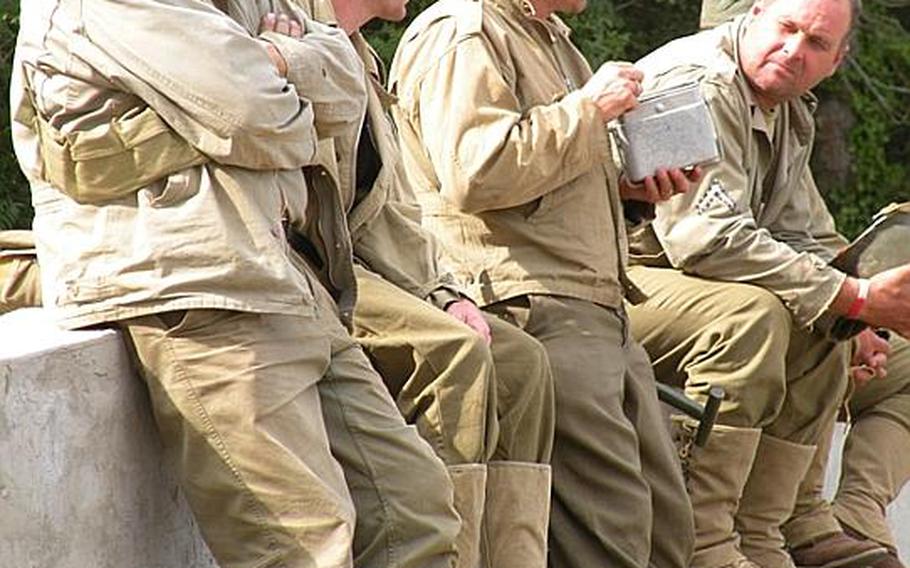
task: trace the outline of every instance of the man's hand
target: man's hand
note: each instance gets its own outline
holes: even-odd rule
[[[303,28],[299,22],[285,14],[267,13],[261,18],[259,32],[260,34],[264,32],[273,32],[295,38],[300,38],[303,34]],[[284,57],[274,45],[268,42],[262,41],[274,66],[281,77],[287,77],[287,63]]]
[[[295,38],[301,38],[303,34],[303,29],[301,23],[286,14],[280,14],[271,12],[266,14],[261,18],[259,32],[260,34],[264,32],[269,31]]]
[[[632,200],[653,203],[657,203],[668,200],[674,195],[686,192],[701,179],[703,173],[700,167],[695,167],[687,171],[676,168],[669,170],[661,169],[653,176],[646,177],[640,184],[633,184],[625,177],[620,178],[619,189],[620,195],[623,200]]]
[[[637,98],[642,92],[641,82],[643,78],[643,73],[629,62],[608,62],[603,64],[580,90],[584,94],[592,100],[598,108],[602,121],[607,122],[616,118],[637,105]]]
[[[910,338],[910,265],[905,265],[876,274],[870,280],[870,286],[867,300],[858,314],[858,318],[874,327],[878,327],[892,330],[906,338]],[[842,289],[853,289],[852,295],[848,294],[851,302],[856,295],[857,284],[855,279],[850,278]],[[845,308],[841,313],[847,313]]]
[[[887,362],[891,349],[888,341],[876,334],[873,329],[867,328],[856,337],[855,351],[851,363],[851,375],[859,388],[876,377],[884,378],[887,374]]]
[[[465,299],[461,299],[450,304],[446,307],[445,311],[453,317],[467,325],[484,338],[485,342],[489,345],[492,341],[491,330],[482,313],[478,307],[472,302]]]

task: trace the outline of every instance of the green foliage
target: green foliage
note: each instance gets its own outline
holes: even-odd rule
[[[30,226],[32,214],[27,183],[21,173],[12,151],[9,121],[9,88],[8,84],[18,24],[17,2],[10,0],[0,0],[0,78],[0,112],[2,116],[0,123],[0,229],[23,228]]]
[[[906,2],[880,0],[865,3],[865,10],[853,54],[835,80],[825,84],[820,96],[836,96],[848,102],[858,119],[849,134],[853,177],[845,186],[827,188],[826,197],[836,215],[840,229],[848,234],[856,234],[876,211],[889,202],[910,200],[907,179],[910,174],[910,53],[910,38],[906,26],[910,19],[910,9],[903,6]]]

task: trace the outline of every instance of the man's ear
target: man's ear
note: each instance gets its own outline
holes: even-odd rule
[[[834,69],[832,72],[832,74],[837,71],[843,63],[849,53],[850,49],[850,44],[849,39],[845,39],[844,44],[840,49],[836,56]]]

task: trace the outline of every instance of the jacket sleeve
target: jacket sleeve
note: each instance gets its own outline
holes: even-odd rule
[[[374,217],[357,229],[353,236],[354,256],[371,270],[398,287],[422,299],[430,300],[443,310],[450,300],[466,297],[451,274],[443,271],[439,265],[439,245],[434,236],[412,219],[407,205],[392,201],[386,201]]]
[[[522,110],[512,85],[502,72],[505,62],[499,60],[482,32],[459,36],[454,18],[445,18],[431,25],[404,50],[420,54],[423,44],[431,48],[424,57],[433,60],[426,72],[417,77],[400,76],[399,92],[404,100],[402,106],[417,110],[422,137],[440,182],[441,195],[467,214],[512,207],[530,202],[554,190],[611,158],[607,132],[592,101],[576,91],[553,103]]]
[[[100,50],[117,64],[101,71],[144,100],[176,131],[200,151],[219,163],[253,169],[294,169],[309,163],[315,152],[316,137],[312,104],[299,97],[293,85],[277,74],[262,42],[213,7],[197,0],[87,0],[82,3],[84,32],[88,42],[76,48],[85,50],[89,61],[107,59],[91,57],[91,50]]]
[[[336,136],[352,128],[359,129],[366,102],[366,89],[362,62],[343,30],[322,24],[311,19],[299,8],[294,8],[294,15],[305,27],[304,37],[298,39],[272,32],[263,33],[260,37],[274,45],[285,59],[288,65],[288,80],[296,89],[301,98],[313,105],[315,125],[321,138]]]
[[[707,171],[697,189],[659,205],[657,217],[652,226],[672,265],[689,273],[713,279],[754,284],[770,290],[780,298],[801,326],[808,326],[822,314],[834,299],[846,276],[831,267],[809,247],[808,223],[803,222],[803,230],[793,230],[799,223],[789,218],[786,232],[780,227],[759,227],[750,208],[753,197],[747,170],[748,144],[752,135],[747,104],[739,93],[727,85],[704,82],[703,88],[721,137],[723,161]],[[794,215],[803,207],[798,204],[790,204],[784,215]],[[807,182],[804,175],[799,183]]]

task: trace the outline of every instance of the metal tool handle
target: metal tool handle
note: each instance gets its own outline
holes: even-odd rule
[[[708,398],[704,407],[697,403],[675,388],[657,382],[658,396],[661,401],[668,404],[700,422],[695,435],[695,445],[704,446],[707,442],[716,420],[720,405],[725,397],[725,391],[719,386],[709,387]]]

